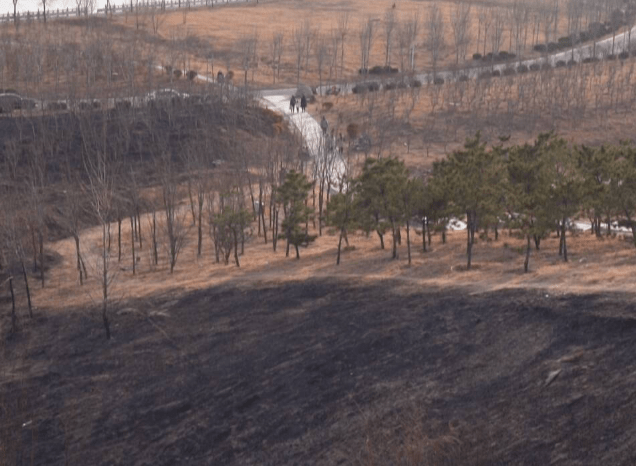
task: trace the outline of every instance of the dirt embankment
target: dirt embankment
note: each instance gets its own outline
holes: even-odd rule
[[[223,286],[179,296],[165,296],[131,302],[113,318],[114,340],[106,342],[96,314],[83,310],[47,314],[43,308],[34,323],[25,325],[17,336],[3,339],[0,386],[2,464],[69,464],[120,465],[208,464],[212,465],[361,464],[374,452],[383,464],[393,464],[384,451],[399,449],[405,432],[399,423],[406,419],[433,440],[448,435],[460,441],[450,454],[452,464],[630,465],[636,463],[636,400],[633,389],[636,379],[636,327],[634,297],[627,295],[554,296],[540,291],[504,291],[471,295],[463,291],[423,289],[390,281],[362,285],[332,280],[309,280],[305,282],[247,287]]]

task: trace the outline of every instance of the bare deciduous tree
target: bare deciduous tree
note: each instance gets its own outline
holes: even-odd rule
[[[270,44],[271,61],[271,65],[273,74],[273,83],[275,83],[276,79],[280,77],[281,60],[282,58],[284,43],[284,34],[281,32],[277,32],[272,36],[272,40]]]
[[[442,13],[436,2],[429,7],[427,21],[427,30],[426,46],[430,56],[431,63],[433,70],[433,76],[435,77],[437,70],[437,65],[444,51],[446,43],[445,42],[444,21]]]
[[[345,39],[348,32],[349,18],[348,12],[344,12],[339,16],[338,20],[338,24],[337,33],[339,37],[340,41],[340,77],[342,77],[344,70]],[[333,52],[337,55],[337,49]]]
[[[385,12],[383,24],[385,45],[385,66],[390,66],[391,61],[392,45],[393,38],[396,26],[396,20],[395,9],[391,8]]]
[[[293,30],[292,39],[292,46],[295,54],[296,76],[296,81],[298,85],[300,82],[300,72],[305,54],[307,53],[306,49],[306,45],[304,32],[302,28],[297,28]]]
[[[180,252],[185,243],[188,229],[186,225],[186,213],[179,207],[179,201],[178,182],[173,168],[170,163],[169,156],[165,156],[164,165],[162,168],[162,195],[165,218],[165,226],[168,245],[168,251],[170,267],[170,273],[173,273]]]
[[[360,72],[365,75],[368,71],[369,65],[369,60],[375,34],[374,21],[372,18],[368,18],[365,22],[361,23],[359,33],[361,61],[360,62]]]
[[[322,96],[322,78],[324,65],[327,58],[329,54],[329,47],[327,39],[323,36],[319,36],[316,42],[315,51],[316,62],[319,75],[319,89]]]
[[[456,4],[451,13],[451,24],[456,56],[456,63],[459,64],[460,58],[464,60],[471,37],[471,20],[470,16],[471,10],[471,3],[460,2]]]
[[[256,30],[252,34],[241,39],[240,43],[241,57],[241,66],[244,72],[244,85],[247,89],[248,77],[248,72],[256,67],[258,63],[257,47],[258,43],[258,36]]]

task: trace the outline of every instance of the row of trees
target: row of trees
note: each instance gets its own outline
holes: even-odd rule
[[[434,164],[432,172],[424,178],[411,178],[403,162],[395,158],[367,158],[360,175],[350,181],[349,189],[332,197],[327,207],[326,222],[340,231],[337,262],[339,263],[342,240],[349,232],[357,230],[378,235],[381,248],[385,248],[385,235],[390,233],[392,238],[392,256],[397,259],[397,246],[402,240],[400,231],[405,228],[409,265],[411,261],[411,231],[414,223],[421,227],[422,248],[425,253],[433,232],[439,232],[445,242],[445,232],[451,217],[463,218],[466,223],[466,239],[467,269],[471,268],[473,247],[476,233],[481,229],[487,236],[491,230],[497,239],[501,228],[516,229],[527,242],[524,270],[528,271],[532,245],[539,250],[543,238],[555,231],[560,238],[559,256],[568,261],[567,234],[575,218],[584,217],[592,224],[592,233],[601,236],[603,224],[608,235],[616,224],[630,227],[636,239],[636,147],[626,143],[604,147],[569,146],[566,141],[552,134],[541,134],[533,144],[506,146],[505,141],[488,148],[479,134],[467,140],[462,150],[454,151],[445,159]]]
[[[447,83],[443,85],[424,84],[420,87],[385,86],[385,91],[360,93],[355,96],[359,105],[349,107],[347,119],[356,123],[361,132],[370,135],[374,142],[368,154],[382,155],[392,148],[405,145],[407,150],[422,147],[427,154],[434,147],[456,147],[464,138],[481,130],[489,141],[501,134],[522,134],[525,138],[544,131],[563,132],[585,128],[591,138],[602,137],[599,133],[611,128],[616,131],[612,115],[628,114],[636,101],[635,83],[636,71],[633,60],[623,61],[611,61],[523,73],[516,75]],[[347,125],[343,119],[341,126]]]
[[[451,54],[457,66],[472,52],[493,52],[493,58],[504,49],[519,56],[538,43],[549,44],[562,34],[564,38],[578,37],[580,32],[604,21],[615,35],[623,25],[630,29],[636,16],[634,8],[607,2],[584,3],[581,10],[579,0],[572,0],[565,8],[556,1],[543,4],[516,2],[510,7],[478,7],[466,2],[455,3],[448,16],[436,2],[423,12],[400,13],[398,9],[389,9],[379,18],[366,18],[355,25],[347,12],[337,16],[329,31],[322,30],[308,19],[299,24],[288,33],[281,30],[265,38],[255,30],[237,39],[231,52],[218,50],[210,42],[175,29],[167,41],[155,40],[166,17],[155,8],[146,9],[138,4],[134,10],[136,30],[152,27],[152,35],[137,34],[132,28],[126,36],[113,29],[107,20],[86,20],[72,29],[76,38],[60,40],[61,29],[52,24],[43,35],[25,28],[19,35],[7,30],[2,36],[3,46],[0,55],[0,88],[12,87],[29,94],[45,94],[54,82],[56,96],[63,94],[71,98],[85,87],[87,93],[99,94],[103,92],[137,94],[143,82],[153,88],[154,67],[162,64],[174,69],[194,69],[214,75],[214,68],[242,70],[246,86],[250,75],[253,82],[263,64],[270,69],[272,82],[280,81],[281,71],[294,70],[282,79],[299,81],[311,74],[320,84],[342,80],[347,74],[396,67],[406,74],[428,66],[435,73]],[[345,69],[355,53],[359,54],[359,69]],[[86,8],[80,1],[77,8]],[[576,41],[568,39],[573,48]],[[607,30],[600,26],[594,30]],[[567,22],[562,16],[567,13]]]

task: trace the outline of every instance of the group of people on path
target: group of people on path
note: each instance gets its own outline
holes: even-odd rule
[[[293,94],[290,100],[290,112],[292,113],[299,112],[299,104],[302,111],[303,112],[307,111],[306,110],[307,104],[307,100],[304,93],[300,99],[296,99],[296,98]]]
[[[292,95],[290,101],[290,113],[298,113],[298,107],[299,103],[301,108],[303,113],[306,111],[307,104],[307,100],[304,93],[300,99],[296,99],[295,95]],[[320,125],[324,136],[326,136],[329,126],[327,120],[323,115]]]

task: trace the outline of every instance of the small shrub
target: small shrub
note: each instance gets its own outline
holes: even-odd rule
[[[506,51],[500,51],[498,55],[500,60],[507,60],[511,57],[509,57],[509,53]]]
[[[192,81],[196,78],[198,74],[197,71],[191,70],[189,71],[188,71],[186,75],[188,80]]]
[[[232,81],[235,74],[234,73],[232,70],[229,70],[226,75],[226,80],[228,81]]]
[[[371,82],[367,84],[367,87],[370,92],[375,92],[380,90],[380,83],[376,82]]]
[[[529,70],[534,71],[539,71],[541,68],[540,64],[536,63],[532,63],[529,68]]]
[[[560,37],[558,40],[558,44],[560,48],[568,48],[573,46],[573,42],[572,37]]]
[[[595,63],[599,61],[600,60],[596,57],[587,57],[582,60],[582,63],[587,64],[591,63]]]
[[[358,72],[360,75],[364,75],[368,74],[369,70],[366,68],[360,68],[358,71]]]
[[[363,94],[367,92],[369,90],[368,89],[367,85],[363,83],[358,83],[360,84],[356,84],[352,89],[352,93],[357,94]]]
[[[51,102],[49,103],[48,103],[46,108],[49,110],[53,111],[57,111],[66,110],[68,105],[64,102]]]
[[[467,75],[460,75],[458,79],[459,82],[465,82],[469,81],[469,76]]]
[[[174,70],[173,71],[173,75],[174,75],[176,79],[179,79],[182,75],[182,71],[180,69],[176,69]]]
[[[115,101],[115,109],[122,110],[126,110],[131,108],[132,106],[131,102],[126,100]]]
[[[166,74],[170,75],[172,73],[173,69],[174,68],[170,65],[166,65],[165,67],[164,65],[164,68],[166,72]]]
[[[501,73],[505,76],[511,76],[516,74],[516,72],[514,68],[510,67],[503,69],[503,73]]]
[[[397,83],[393,82],[388,82],[384,84],[383,89],[386,90],[393,90],[397,88]]]
[[[445,81],[444,80],[442,77],[437,77],[433,79],[433,84],[438,85],[444,84]]]
[[[501,76],[501,74],[500,70],[496,69],[491,72],[493,73],[491,73],[493,77],[497,77]]]
[[[567,62],[567,66],[570,67],[574,66],[578,64],[579,63],[575,62],[577,61],[576,60],[572,60],[572,59]]]
[[[591,37],[589,32],[585,31],[583,31],[579,33],[579,41],[584,42],[589,41]]]
[[[21,105],[22,109],[28,109],[26,110],[33,109],[36,107],[36,101],[33,99],[24,98],[22,99],[21,100]]]
[[[628,51],[624,51],[620,53],[619,52],[618,57],[619,59],[624,60],[628,58],[629,58],[629,53]]]
[[[492,52],[488,52],[483,58],[484,61],[492,61],[493,57],[493,56]]]
[[[475,60],[480,60],[482,59],[482,55],[479,53],[475,53],[472,55],[472,59]]]
[[[400,71],[397,69],[387,65],[388,66],[375,66],[371,68],[368,72],[370,74],[377,75],[394,73],[398,73]],[[361,71],[363,70],[358,70]]]
[[[349,123],[351,124],[347,125],[346,131],[348,136],[350,140],[354,140],[358,137],[360,133],[360,129],[357,123]]]
[[[418,88],[422,86],[422,85],[421,81],[417,79],[413,79],[410,83],[410,86],[416,88]]]
[[[550,42],[547,45],[547,51],[550,53],[556,52],[559,48],[557,44],[558,43]]]
[[[528,72],[529,69],[527,65],[523,64],[522,64],[517,67],[517,72],[521,74],[521,73],[525,73]]]
[[[547,48],[545,44],[536,44],[533,48],[534,51],[538,52],[543,53],[547,51]]]
[[[566,62],[563,60],[558,60],[555,65],[557,68],[561,68],[566,66]]]

